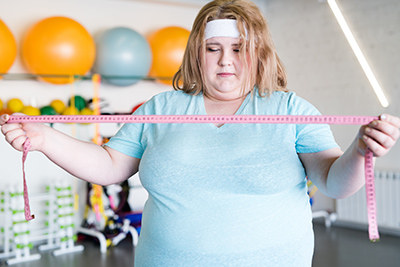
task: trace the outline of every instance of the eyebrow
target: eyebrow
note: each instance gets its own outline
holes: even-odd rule
[[[211,43],[206,43],[206,45],[221,45],[221,43],[217,42],[209,42]],[[240,44],[238,43],[235,43],[231,44],[231,46],[240,46]]]

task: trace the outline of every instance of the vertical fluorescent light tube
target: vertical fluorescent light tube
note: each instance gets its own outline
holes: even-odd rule
[[[374,90],[375,93],[382,106],[386,108],[389,104],[387,99],[374,74],[371,69],[362,52],[355,39],[338,6],[335,0],[327,0],[327,1],[339,24],[353,51],[357,58],[369,81]]]

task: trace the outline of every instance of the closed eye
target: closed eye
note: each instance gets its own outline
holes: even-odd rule
[[[241,47],[240,46],[239,44],[234,44],[232,45],[232,49],[234,52],[238,52],[236,53],[240,52]]]
[[[220,50],[217,48],[207,47],[207,51],[212,52],[216,52]]]

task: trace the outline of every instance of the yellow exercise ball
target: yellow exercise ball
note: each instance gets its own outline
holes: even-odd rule
[[[153,56],[153,60],[152,65],[150,71],[150,76],[159,77],[164,77],[169,79],[158,80],[161,82],[168,85],[172,85],[172,78],[174,74],[178,71],[182,61],[184,53],[190,33],[191,32],[186,29],[180,27],[172,26],[170,27],[166,27],[159,30],[150,35],[148,39],[152,52]]]
[[[40,109],[37,108],[32,106],[27,106],[23,108],[21,112],[26,115],[33,116],[37,116],[41,115]]]
[[[91,108],[85,107],[81,110],[80,111],[79,115],[92,115],[94,114],[93,110],[89,109]],[[91,123],[80,123],[83,125],[88,125]]]
[[[0,73],[6,73],[13,64],[15,60],[17,53],[17,46],[16,41],[12,33],[4,22],[0,19]]]
[[[55,113],[62,114],[66,108],[66,106],[62,100],[56,99],[52,101],[51,100],[50,106],[57,112]]]
[[[12,98],[14,99],[10,99],[7,103],[7,108],[13,112],[14,113],[23,111],[24,105],[23,101],[17,98]]]
[[[80,110],[79,114],[82,115],[93,115],[93,110],[89,109],[91,108],[85,107],[81,110]]]
[[[76,107],[70,106],[68,107],[67,107],[64,111],[62,115],[79,115],[79,111]]]
[[[85,75],[93,66],[96,54],[96,49],[94,40],[87,30],[75,20],[65,17],[59,16],[46,18],[37,23],[28,31],[22,44],[22,58],[25,65],[31,73],[36,74],[65,75]],[[64,78],[42,77],[41,79],[48,82],[56,84],[65,84],[73,81],[69,78]]]

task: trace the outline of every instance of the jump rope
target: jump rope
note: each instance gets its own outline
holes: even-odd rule
[[[248,124],[252,123],[269,124],[301,124],[364,125],[368,124],[374,120],[378,120],[380,117],[372,116],[353,116],[301,115],[94,115],[53,115],[31,116],[11,115],[7,123],[225,123]],[[373,242],[379,241],[379,236],[377,220],[377,209],[375,191],[373,161],[373,153],[367,147],[365,157],[365,180],[369,239]],[[31,145],[28,137],[23,145],[22,167],[23,171],[24,203],[25,203],[25,217],[28,221],[34,219],[34,215],[31,215],[24,166]]]

